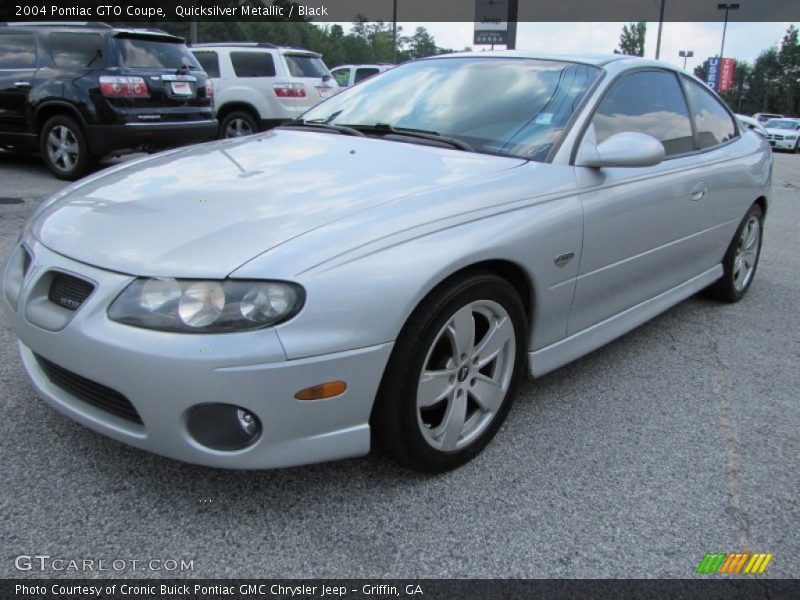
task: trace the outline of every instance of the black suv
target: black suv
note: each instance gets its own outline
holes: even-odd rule
[[[110,153],[137,149],[150,150],[209,140],[215,137],[218,126],[213,107],[213,89],[210,81],[182,39],[159,30],[115,28],[102,23],[60,24],[10,23],[0,26],[0,148],[19,152],[39,150],[49,169],[58,177],[71,180],[80,177],[97,158]]]

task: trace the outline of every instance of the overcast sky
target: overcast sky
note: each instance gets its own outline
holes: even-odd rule
[[[611,52],[617,47],[623,23],[590,22],[586,23],[521,23],[518,28],[517,49],[530,50],[560,52]],[[693,50],[696,56],[687,63],[688,71],[710,56],[719,55],[723,23],[692,23],[668,22],[663,25],[661,59],[682,66],[683,59],[678,58],[678,50]],[[725,48],[725,56],[750,61],[754,60],[762,50],[778,44],[790,23],[735,23],[728,23]],[[404,34],[409,35],[419,25],[425,26],[434,37],[439,46],[460,49],[472,45],[474,23],[400,23],[404,29]],[[646,41],[646,56],[653,58],[655,54],[658,23],[648,23]],[[343,24],[345,31],[349,31],[349,24]]]

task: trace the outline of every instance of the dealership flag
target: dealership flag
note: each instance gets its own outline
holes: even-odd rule
[[[730,58],[724,58],[720,60],[719,77],[719,85],[718,92],[727,92],[731,90],[733,86],[735,60]]]

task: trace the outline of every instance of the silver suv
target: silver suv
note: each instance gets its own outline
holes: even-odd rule
[[[219,43],[215,44],[196,44],[190,50],[212,80],[214,87],[220,138],[237,137],[254,133],[297,117],[322,100],[336,93],[339,87],[319,54],[303,49],[277,46],[265,43]]]

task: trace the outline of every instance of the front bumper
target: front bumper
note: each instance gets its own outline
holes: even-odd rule
[[[129,123],[121,125],[91,125],[86,127],[86,133],[91,151],[96,155],[101,156],[115,151],[132,150],[141,148],[154,149],[162,149],[203,142],[215,139],[218,133],[218,121],[214,118],[196,121],[148,123],[144,122]]]
[[[216,467],[244,469],[283,467],[364,455],[369,451],[369,414],[393,344],[388,344],[288,361],[275,328],[242,333],[202,335],[165,333],[135,328],[112,322],[106,316],[107,306],[134,278],[78,263],[57,254],[35,242],[28,245],[34,256],[15,307],[6,292],[12,260],[4,270],[3,302],[11,327],[18,334],[22,363],[38,394],[52,407],[93,430],[136,447],[179,460]],[[259,416],[264,432],[250,448],[229,452],[213,450],[197,443],[186,430],[187,413],[196,405],[217,402],[235,404]],[[28,306],[36,303],[37,282],[52,269],[74,274],[95,282],[95,290],[60,330],[53,331],[30,322]],[[107,387],[125,396],[141,416],[141,424],[116,416],[66,391],[47,375],[36,355],[77,375]],[[338,397],[316,401],[297,401],[293,395],[301,389],[331,380],[346,380],[348,389]]]
[[[774,149],[783,150],[794,150],[798,143],[797,139],[787,140],[779,140],[769,139],[770,146]]]

